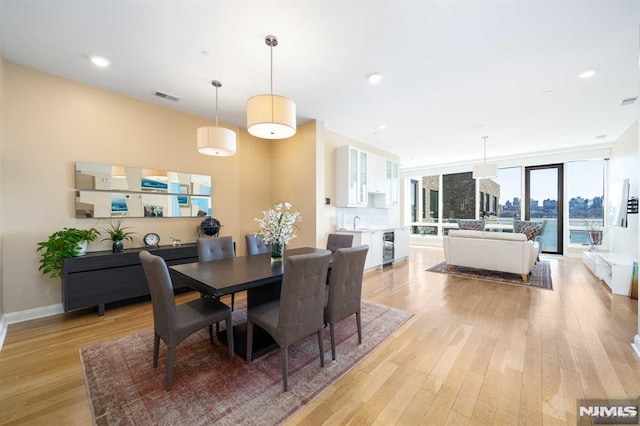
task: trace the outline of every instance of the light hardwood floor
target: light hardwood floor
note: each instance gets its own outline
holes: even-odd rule
[[[444,258],[441,249],[412,247],[410,261],[365,275],[363,298],[411,312],[415,315],[364,361],[289,420],[288,424],[512,424],[576,424],[576,398],[628,398],[640,396],[640,362],[629,345],[637,331],[637,301],[610,294],[605,285],[594,278],[579,259],[550,259],[555,291],[472,280],[424,271]],[[151,307],[148,302],[106,310],[104,318],[85,311],[11,325],[0,358],[0,424],[45,424],[90,425],[91,418],[78,351],[80,347],[152,327]],[[181,302],[197,296],[190,293],[178,296]]]

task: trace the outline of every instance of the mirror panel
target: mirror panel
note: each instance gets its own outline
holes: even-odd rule
[[[211,215],[211,197],[212,189],[210,176],[168,171],[82,162],[76,162],[75,184],[76,188],[76,218],[89,217],[101,218],[120,215],[131,217],[190,217]]]

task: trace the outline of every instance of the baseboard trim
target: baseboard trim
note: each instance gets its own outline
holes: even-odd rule
[[[12,324],[30,320],[35,319],[51,316],[59,314],[64,313],[64,309],[62,304],[54,304],[56,305],[51,305],[17,312],[7,313],[3,316],[5,317],[8,324]]]
[[[5,338],[7,334],[8,324],[4,314],[0,319],[0,352],[2,349]]]

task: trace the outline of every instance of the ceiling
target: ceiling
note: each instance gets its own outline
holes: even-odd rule
[[[638,96],[640,0],[301,0],[293,1],[149,0],[0,0],[0,50],[7,60],[207,118],[215,118],[215,90],[209,82],[215,78],[224,84],[219,91],[219,119],[246,128],[246,98],[269,91],[269,49],[264,42],[265,35],[276,34],[280,43],[274,50],[274,93],[289,97],[297,104],[298,124],[314,119],[324,121],[328,128],[400,156],[403,167],[481,160],[483,153],[482,136],[488,136],[487,157],[500,157],[613,142],[638,118],[638,103],[621,107],[621,99]],[[111,61],[109,68],[99,69],[90,63],[89,55],[102,55]],[[376,71],[384,76],[379,86],[370,86],[365,76]],[[153,96],[157,90],[181,98],[176,102]],[[587,80],[576,76],[589,68],[597,73]]]

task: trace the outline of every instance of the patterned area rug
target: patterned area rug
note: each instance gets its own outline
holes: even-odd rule
[[[457,266],[452,266],[451,272],[446,270],[446,262],[439,263],[426,271],[455,275],[474,279],[478,279],[496,282],[532,287],[536,287],[551,290],[553,290],[551,277],[550,266],[549,262],[545,260],[540,260],[535,265],[529,277],[529,283],[522,282],[521,276],[517,274],[486,270]]]
[[[177,346],[172,390],[168,393],[164,388],[166,369],[166,347],[161,343],[158,369],[152,368],[153,331],[149,330],[80,349],[85,379],[95,424],[100,425],[254,425],[279,424],[300,409],[359,363],[406,321],[411,317],[411,313],[362,300],[362,321],[363,343],[358,345],[357,340],[355,315],[336,325],[337,359],[332,362],[328,328],[324,332],[325,368],[320,367],[317,339],[315,334],[289,348],[289,392],[283,392],[281,363],[278,349],[248,364],[238,355],[233,365],[229,362],[227,348],[216,341],[214,345],[210,344],[206,327]],[[234,312],[234,323],[246,321],[246,311],[237,308]]]

